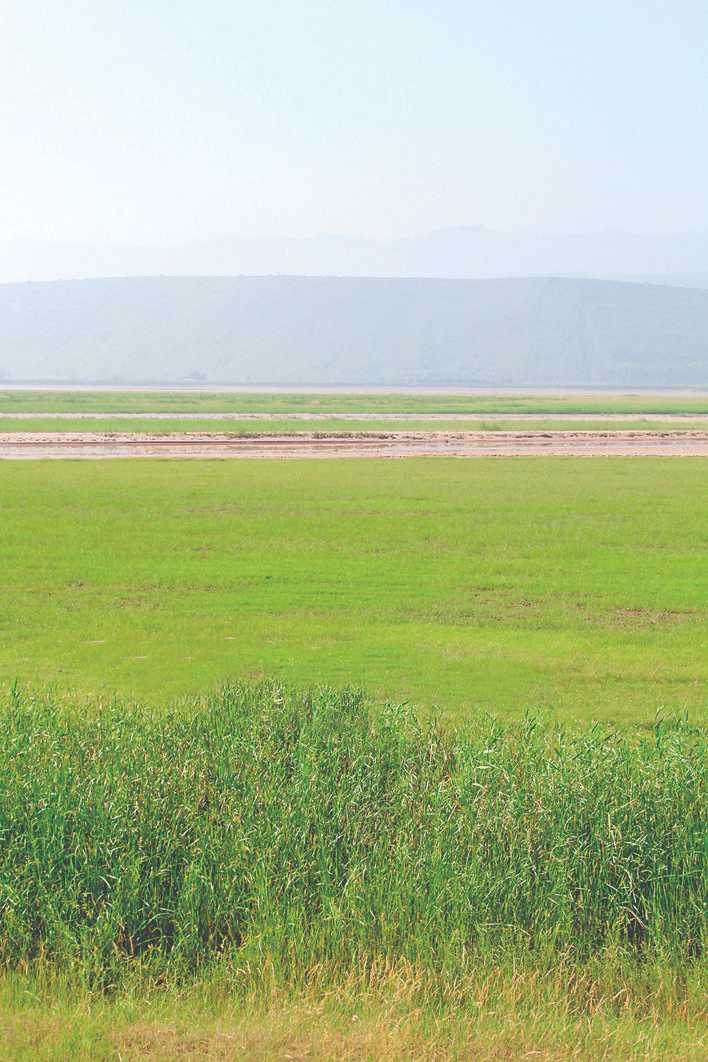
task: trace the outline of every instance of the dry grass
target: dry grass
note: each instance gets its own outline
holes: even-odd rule
[[[703,1059],[708,1045],[703,1037],[705,1014],[700,1008],[700,984],[679,998],[657,983],[643,998],[629,982],[608,998],[604,987],[588,977],[568,986],[561,977],[528,972],[511,974],[490,970],[466,979],[455,992],[435,1001],[433,987],[411,967],[398,966],[328,988],[316,973],[310,986],[295,993],[272,989],[265,997],[233,998],[226,980],[192,988],[185,996],[168,992],[109,1001],[79,993],[62,1005],[35,991],[32,1001],[0,1007],[3,1060],[114,1059],[130,1062],[166,1062],[173,1059],[234,1060],[379,1062],[530,1059],[538,1060]]]

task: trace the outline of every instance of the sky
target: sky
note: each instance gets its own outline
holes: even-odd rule
[[[617,230],[647,233],[708,232],[708,3],[704,0],[353,0],[146,0],[0,0],[0,238],[123,243],[179,242],[229,236],[339,234],[385,238],[454,226],[561,233]]]

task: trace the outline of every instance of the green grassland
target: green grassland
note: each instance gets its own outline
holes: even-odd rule
[[[493,432],[516,431],[530,432],[545,431],[645,431],[708,430],[708,419],[671,421],[651,420],[575,420],[570,421],[502,419],[496,420],[472,419],[468,420],[422,419],[304,419],[300,417],[287,419],[181,419],[177,416],[169,419],[137,419],[114,417],[85,417],[74,419],[47,416],[28,419],[4,417],[0,418],[0,432],[127,432],[165,434],[185,432],[224,432],[240,435],[264,433],[321,432],[381,432],[404,431],[420,432],[441,431],[445,432],[478,431]]]
[[[511,460],[211,461],[5,462],[0,467],[0,679],[166,702],[176,696],[201,692],[234,677],[360,685],[379,697],[410,701],[424,709],[437,705],[446,718],[461,720],[481,710],[509,716],[540,705],[566,718],[650,724],[657,711],[702,714],[708,702],[708,462],[697,459],[600,459],[534,458]]]
[[[0,943],[3,1058],[488,1058],[704,1058],[705,966],[701,959],[705,925],[704,803],[705,747],[696,731],[682,723],[660,723],[643,738],[612,730],[548,727],[532,717],[506,727],[484,719],[448,733],[400,708],[371,705],[354,691],[292,691],[273,683],[254,687],[235,684],[210,697],[156,711],[122,703],[65,702],[15,691],[0,700],[3,747],[0,757]]]
[[[154,412],[179,414],[184,412],[349,413],[353,415],[364,412],[429,414],[434,413],[488,413],[503,414],[560,412],[578,414],[593,412],[601,413],[708,414],[708,395],[700,392],[693,395],[650,394],[582,393],[561,395],[500,393],[496,394],[404,393],[261,393],[233,392],[215,393],[180,391],[146,391],[142,392],[38,391],[0,390],[0,413],[37,412],[50,414],[55,412],[98,413]]]
[[[706,1056],[705,875],[705,722],[708,697],[708,462],[700,459],[433,459],[394,461],[0,461],[0,1056],[10,1062],[81,1060],[264,1059],[431,1060],[702,1059]]]

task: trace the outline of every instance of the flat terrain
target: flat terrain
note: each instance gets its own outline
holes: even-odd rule
[[[657,712],[704,720],[708,703],[708,464],[708,450],[708,402],[694,396],[105,394],[0,395],[0,457],[0,484],[0,684],[20,688],[1,702],[6,743],[0,895],[14,897],[0,987],[3,1059],[386,1058],[698,1059],[705,1057],[705,981],[701,966],[689,960],[691,911],[700,912],[700,763],[691,730],[652,734]],[[254,703],[242,716],[205,694],[231,679],[350,684],[489,731],[464,751],[408,734],[395,710],[376,742],[344,694],[296,725],[280,692],[246,694]],[[513,717],[533,708],[583,725],[595,718],[629,727],[625,747],[596,729],[547,740],[532,728],[523,742],[482,716]],[[602,940],[642,922],[677,934],[654,943],[666,960],[605,949]],[[38,940],[51,967],[17,973],[11,962]],[[545,959],[524,949],[546,926],[555,942]],[[50,683],[56,690],[54,709],[21,691]],[[152,973],[129,957],[150,939]],[[94,700],[116,695],[148,702],[148,709]],[[115,984],[109,999],[94,985]]]
[[[180,433],[92,432],[0,432],[0,459],[93,459],[127,457],[200,458],[314,458],[361,457],[397,458],[449,456],[473,458],[486,456],[505,457],[556,455],[592,457],[613,456],[708,456],[708,431],[669,430],[665,431],[638,430],[612,431],[529,430],[512,432],[370,431],[352,432],[230,433],[185,431]]]
[[[22,413],[14,415],[0,413],[0,434],[15,432],[120,432],[158,434],[173,434],[187,432],[225,433],[242,435],[259,434],[285,434],[304,431],[329,432],[465,432],[602,431],[662,432],[671,431],[708,431],[708,415],[674,415],[626,414],[621,418],[608,414],[586,414],[581,418],[572,414],[520,414],[511,419],[505,415],[429,414],[423,418],[415,414],[360,414],[355,417],[348,414],[272,414],[262,413],[240,414],[153,414],[129,413],[118,416],[113,414],[61,414]]]
[[[698,458],[595,461],[538,457],[515,460],[200,461],[4,462],[0,468],[0,670],[3,681],[140,697],[159,702],[212,687],[226,678],[272,676],[301,683],[361,684],[378,695],[439,708],[458,721],[473,712],[519,713],[528,706],[547,706],[563,717],[650,724],[657,710],[704,712],[708,679],[708,462]]]
[[[410,390],[361,389],[358,393],[336,388],[322,391],[265,389],[182,390],[119,388],[98,390],[41,388],[24,390],[13,388],[0,391],[0,413],[131,413],[256,413],[289,414],[294,413],[395,414],[408,413],[424,416],[431,414],[501,414],[506,415],[563,413],[577,415],[603,413],[615,415],[638,414],[684,414],[690,416],[708,414],[708,395],[707,391],[650,393],[634,392],[514,392],[475,390]]]
[[[0,953],[0,1050],[3,1060],[333,1059],[654,1059],[705,1059],[705,964],[699,960],[703,906],[701,736],[694,728],[655,721],[678,712],[701,724],[708,708],[708,467],[707,404],[674,395],[675,408],[603,408],[595,395],[577,411],[423,409],[428,398],[392,396],[324,396],[330,409],[296,408],[305,396],[236,396],[202,396],[187,410],[180,395],[118,395],[139,405],[112,411],[110,394],[23,398],[19,410],[0,397],[0,455],[29,459],[0,461],[0,712],[5,740],[0,761]],[[263,678],[344,688],[305,696],[270,685],[209,695],[223,683]],[[582,725],[559,733],[519,718],[527,709]],[[378,702],[365,717],[350,686],[364,687]],[[423,728],[399,708],[381,709],[382,699],[416,705]],[[425,729],[431,708],[451,727]],[[586,726],[593,719],[620,725],[619,733]],[[281,457],[289,460],[209,460],[204,457]]]

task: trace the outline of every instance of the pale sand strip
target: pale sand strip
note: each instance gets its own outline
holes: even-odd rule
[[[171,434],[74,432],[61,433],[33,432],[0,433],[0,459],[96,459],[129,457],[196,458],[307,458],[452,456],[457,457],[558,455],[567,456],[708,456],[708,431],[621,431],[546,431],[540,432],[381,432],[262,434],[243,436],[203,432]]]

